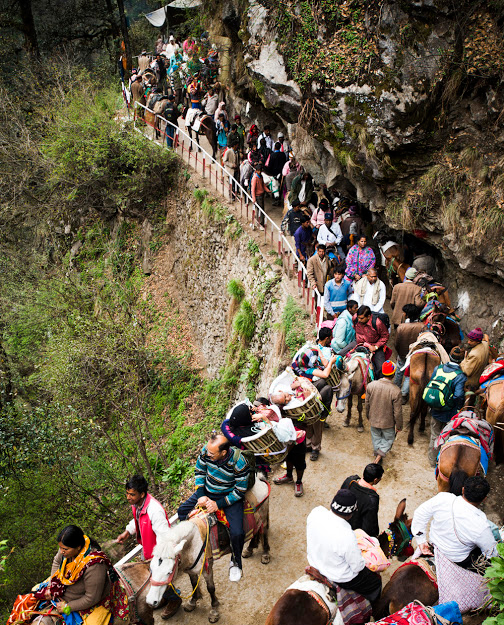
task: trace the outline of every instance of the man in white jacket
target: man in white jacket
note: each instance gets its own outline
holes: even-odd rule
[[[384,283],[378,279],[377,269],[371,268],[367,272],[354,286],[354,299],[358,300],[359,306],[368,306],[372,313],[383,313],[386,296],[386,287]]]
[[[473,568],[475,561],[483,554],[487,559],[497,555],[496,542],[488,523],[486,514],[478,508],[488,495],[490,487],[486,479],[480,476],[475,476],[467,479],[464,484],[461,497],[447,492],[441,492],[422,504],[415,510],[411,527],[412,533],[422,554],[428,555],[432,554],[427,537],[427,526],[431,518],[430,535],[430,542],[438,548],[440,552],[452,562],[464,568],[469,569]]]
[[[320,572],[323,576],[343,588],[357,592],[373,603],[380,597],[382,584],[380,575],[369,570],[365,565],[355,534],[348,522],[357,508],[357,500],[355,494],[347,489],[340,489],[333,499],[330,510],[320,505],[312,510],[307,519],[307,556],[309,564]]]

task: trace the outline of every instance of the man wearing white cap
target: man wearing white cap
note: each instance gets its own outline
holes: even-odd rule
[[[423,302],[421,296],[421,288],[412,282],[418,273],[418,272],[415,268],[411,267],[406,270],[404,281],[394,286],[391,297],[391,307],[393,310],[391,322],[393,323],[396,328],[403,320],[403,306],[409,304],[413,304],[416,306],[422,306]]]
[[[291,149],[289,144],[287,140],[285,137],[283,132],[279,132],[278,135],[277,141],[281,144],[281,151],[287,154],[288,155]]]

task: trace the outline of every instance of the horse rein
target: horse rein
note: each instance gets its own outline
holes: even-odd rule
[[[328,619],[325,625],[329,625],[331,622],[331,613],[329,608],[323,599],[314,591],[307,591],[307,594],[311,596],[324,610],[327,614]]]

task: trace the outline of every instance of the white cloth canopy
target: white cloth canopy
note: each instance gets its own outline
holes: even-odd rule
[[[145,15],[146,19],[155,27],[161,27],[165,23],[166,17],[166,6]]]
[[[194,8],[202,4],[202,0],[175,0],[175,1],[155,11],[149,13],[145,15],[146,19],[154,26],[159,27],[163,26],[166,20],[166,9],[170,8],[181,9]]]

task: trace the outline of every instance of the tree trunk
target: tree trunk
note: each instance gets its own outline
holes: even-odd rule
[[[39,56],[39,52],[37,36],[32,9],[32,4],[31,0],[19,0],[20,9],[23,26],[23,30],[25,37],[25,46],[28,53],[32,55]]]
[[[129,72],[132,68],[132,55],[130,42],[125,13],[124,10],[124,0],[117,0],[117,4],[119,12],[120,20],[120,27],[123,40],[124,44],[124,51],[126,58],[126,67]]]

